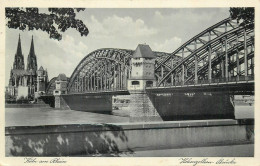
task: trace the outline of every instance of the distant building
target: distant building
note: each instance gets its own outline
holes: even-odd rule
[[[24,61],[24,57],[22,53],[21,43],[20,34],[19,36],[17,50],[15,56],[14,62],[13,63],[13,67],[10,72],[10,76],[9,83],[8,87],[6,87],[6,93],[7,93],[11,96],[13,96],[16,100],[21,98],[25,98],[25,99],[29,98],[33,99],[34,98],[36,93],[41,93],[41,94],[45,93],[45,89],[48,82],[48,75],[47,70],[44,70],[42,66],[41,66],[38,71],[37,64],[37,59],[34,48],[34,43],[33,38],[32,36],[30,51],[27,60],[27,68],[25,69]]]

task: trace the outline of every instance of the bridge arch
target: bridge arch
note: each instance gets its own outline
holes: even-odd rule
[[[235,66],[236,70],[241,70],[235,75],[241,75],[243,72],[239,62],[242,54],[247,58],[248,51],[250,54],[254,48],[254,26],[252,24],[245,26],[238,26],[230,30],[225,32],[211,40],[209,35],[210,40],[197,49],[196,44],[197,44],[195,41],[195,49],[193,50],[185,57],[180,61],[170,70],[165,73],[158,82],[158,86],[173,85],[178,84],[182,85],[193,78],[193,82],[189,82],[192,84],[198,83],[198,79],[212,81],[212,70],[213,70],[212,61],[216,61],[213,59],[221,59],[218,64],[214,65],[220,67],[221,63],[223,68],[223,61],[225,61],[225,69],[221,70],[222,74],[221,76],[226,79],[230,78],[229,67],[230,62],[233,62],[235,58],[239,65]],[[201,72],[203,68],[205,70],[207,66],[211,72]],[[244,70],[246,71],[244,75],[247,77],[248,75],[248,70]],[[244,63],[244,66],[248,66],[248,62]],[[253,62],[251,60],[251,66],[253,66]],[[208,78],[201,78],[205,76]],[[253,69],[251,69],[252,74]],[[181,50],[184,52],[184,49]],[[233,71],[234,74],[234,68]]]
[[[182,57],[183,58],[193,52],[198,48],[209,42],[211,40],[230,30],[231,30],[239,26],[239,25],[236,21],[229,18],[227,18],[215,24],[196,35],[189,40],[183,44],[173,52],[167,56],[158,63],[156,64],[155,68],[155,72],[159,74],[158,77],[159,80],[163,78],[173,67],[177,65],[177,64],[172,62],[176,56]]]
[[[130,62],[132,54],[132,50],[107,48],[99,49],[92,52],[83,58],[78,65],[71,76],[68,85],[68,92],[73,93],[81,93],[85,91],[111,90],[116,88],[121,89],[126,86],[126,80],[129,78],[131,69],[130,68]]]
[[[53,77],[49,82],[46,89],[46,95],[52,95],[53,93],[53,89],[54,91],[56,84],[55,86],[55,82],[57,78],[58,77]]]
[[[81,93],[87,91],[109,90],[118,89],[126,89],[127,80],[130,76],[131,72],[131,67],[130,63],[134,50],[121,49],[107,48],[102,48],[104,49],[99,49],[92,52],[85,56],[79,63],[73,72],[69,80],[67,89],[69,93]],[[156,64],[158,63],[167,56],[169,56],[169,53],[160,52],[154,51],[156,58]],[[174,61],[175,62],[179,61],[180,57],[175,56]],[[155,73],[156,78],[159,78],[159,73]]]

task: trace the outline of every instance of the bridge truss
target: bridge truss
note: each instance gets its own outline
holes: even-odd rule
[[[103,49],[100,49],[92,52],[83,58],[79,64],[74,71],[72,75],[68,84],[68,93],[81,93],[95,91],[111,91],[126,90],[127,81],[130,77],[131,73],[131,66],[130,64],[132,56],[134,52],[133,50],[107,48]],[[154,52],[157,57],[156,61],[160,61],[170,54],[167,53],[159,52]],[[175,57],[176,61],[180,60],[180,57]],[[155,74],[158,75],[158,73]]]
[[[191,39],[180,47],[169,56],[164,59],[157,65],[155,69],[160,75],[156,86],[170,86],[205,83],[222,82],[249,80],[253,80],[254,70],[254,25],[250,24],[245,26],[239,26],[239,24],[230,19],[225,19],[202,32]],[[182,60],[175,64],[171,62],[172,57],[178,55],[182,57]],[[170,63],[172,67],[168,67]]]
[[[254,80],[254,24],[243,25],[229,18],[227,18],[208,28],[192,38],[179,47],[172,53],[154,52],[156,56],[155,71],[155,75],[157,82],[157,87],[164,87],[184,85],[193,85],[205,83],[209,83],[237,81]],[[68,93],[81,93],[95,91],[107,91],[126,90],[127,84],[127,80],[131,74],[131,58],[134,52],[134,50],[107,48],[96,50],[85,56],[80,62],[72,74],[68,82]],[[53,87],[50,83],[48,87]]]

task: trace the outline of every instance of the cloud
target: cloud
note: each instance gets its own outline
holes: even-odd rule
[[[52,71],[57,71],[54,76],[58,74],[59,73],[64,73],[69,76],[73,71],[78,64],[81,59],[87,54],[88,50],[88,46],[84,43],[81,41],[76,40],[73,36],[67,35],[63,35],[63,40],[59,41],[55,40],[50,40],[57,48],[56,52],[57,54],[54,53],[49,55],[45,58],[41,60],[42,64],[45,65],[43,64],[49,65],[49,61],[50,59],[54,62],[56,62],[56,65],[51,65]]]
[[[85,52],[87,52],[88,48],[82,41],[78,41],[74,39],[74,37],[69,35],[65,35],[64,37],[63,35],[63,40],[59,41],[55,40],[53,40],[57,46],[63,50],[66,54],[70,56],[74,56],[83,57]]]
[[[228,17],[228,12],[220,9],[214,9],[216,10],[205,8],[207,9],[178,9],[172,10],[174,11],[170,13],[166,13],[161,10],[157,10],[154,12],[153,19],[153,24],[158,30],[160,27],[160,32],[167,32],[165,33],[161,33],[164,38],[171,36],[180,36],[184,41],[188,40],[195,35],[199,33],[207,28]],[[164,26],[161,25],[166,25]]]
[[[155,50],[156,50],[164,52],[172,52],[179,47],[182,41],[182,39],[178,37],[173,37],[169,39],[167,39],[162,43],[157,43],[157,42],[153,44],[154,51]]]
[[[74,65],[75,61],[63,60],[64,59],[70,59],[68,58],[62,58],[54,54],[49,54],[46,58],[40,59],[41,64],[49,71],[49,75],[50,79],[56,76],[58,76],[58,74],[63,73],[67,75],[68,76],[70,76],[71,72],[74,72],[70,70],[74,68],[75,68]],[[49,65],[50,63],[50,61],[52,61],[51,66]]]
[[[191,9],[167,9],[148,9],[146,14],[143,9],[112,9],[93,9],[81,12],[81,18],[88,27],[90,32],[87,37],[81,37],[79,33],[74,29],[70,29],[64,33],[62,33],[63,37],[61,41],[50,39],[48,33],[37,30],[39,31],[20,31],[16,29],[6,29],[6,72],[6,85],[8,84],[9,74],[13,63],[17,45],[18,35],[21,32],[23,53],[25,57],[25,64],[28,64],[26,62],[30,47],[31,37],[34,34],[35,49],[37,57],[38,65],[48,69],[50,78],[56,76],[60,73],[64,73],[69,77],[73,71],[83,57],[94,50],[102,48],[114,48],[135,49],[138,44],[145,43],[149,44],[153,51],[172,52],[182,44],[198,33],[227,17],[229,14],[228,9],[214,9],[210,8],[198,9],[197,8]]]
[[[138,19],[134,20],[133,18],[128,16],[124,17],[120,17],[116,15],[109,16],[100,21],[96,19],[96,17],[92,15],[89,22],[88,21],[88,26],[90,30],[91,33],[100,38],[101,37],[109,37],[118,36],[130,38],[137,37],[142,37],[149,36],[157,34],[158,30],[152,27],[148,27],[142,19]]]
[[[185,9],[176,9],[175,12],[173,12],[169,14],[163,14],[159,11],[158,10],[154,12],[154,19],[157,20],[161,20],[161,22],[165,22],[169,23],[174,22],[176,25],[181,24],[186,24],[186,25],[198,23],[203,22],[208,22],[212,20],[212,21],[216,23],[216,19],[213,18],[218,18],[221,14],[221,20],[224,14],[225,16],[227,12],[223,12],[227,10],[225,10],[220,8],[220,9],[216,11],[216,10],[204,9],[205,10],[193,9],[189,10]],[[211,11],[209,12],[208,10],[209,10]]]

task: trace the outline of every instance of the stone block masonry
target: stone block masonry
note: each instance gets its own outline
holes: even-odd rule
[[[141,121],[145,122],[150,121],[162,121],[162,119],[158,113],[156,109],[148,96],[145,91],[131,91],[130,94],[130,103],[128,107],[130,114],[130,122],[139,122]]]
[[[55,96],[55,108],[60,109],[70,109],[70,108],[67,104],[63,97],[61,95],[59,96]]]
[[[27,126],[23,126],[5,127],[5,156],[76,156],[84,156],[96,154],[104,154],[124,152],[165,149],[170,149],[196,147],[217,146],[224,146],[228,145],[227,149],[232,148],[230,145],[254,144],[254,125],[253,120],[242,121],[232,120],[202,120],[198,121],[186,121],[164,122],[144,122],[132,123],[96,124],[65,125]],[[239,152],[234,151],[232,156],[238,156]],[[198,157],[201,155],[197,153],[192,157]]]

